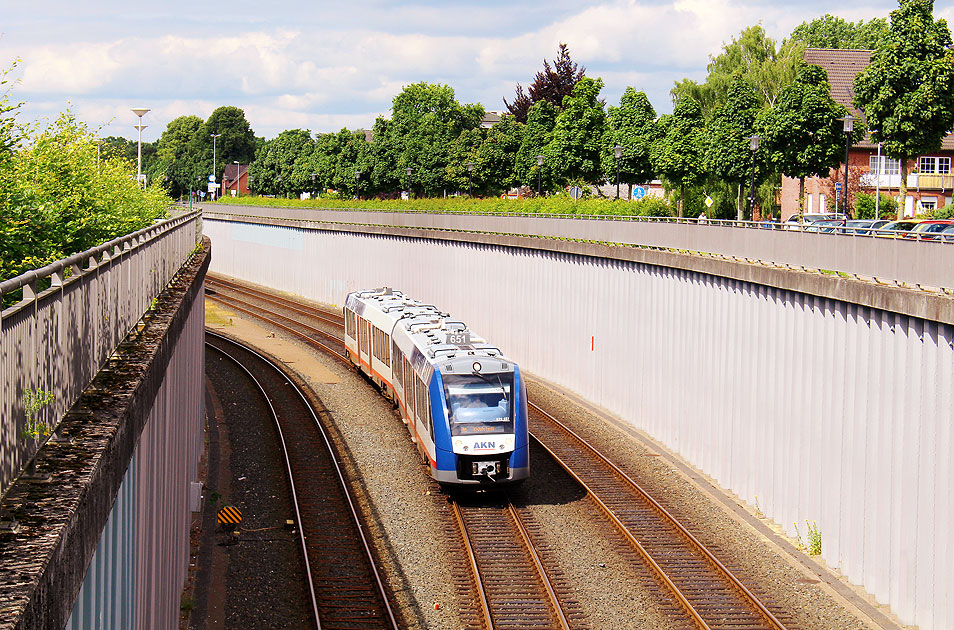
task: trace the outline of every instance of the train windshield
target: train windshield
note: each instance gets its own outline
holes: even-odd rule
[[[453,436],[508,433],[513,431],[513,373],[485,374],[472,373],[467,375],[451,374],[442,375],[451,430]]]

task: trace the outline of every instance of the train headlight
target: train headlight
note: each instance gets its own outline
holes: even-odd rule
[[[459,449],[463,447],[463,443],[461,440],[457,440],[455,443],[455,447]]]

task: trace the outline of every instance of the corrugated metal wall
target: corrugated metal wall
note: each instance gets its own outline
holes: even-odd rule
[[[204,304],[200,298],[193,306],[169,365],[95,553],[68,625],[68,630],[162,630],[178,627],[181,592],[187,576],[190,548],[190,484],[197,480],[199,458],[203,447],[204,329]]]
[[[535,250],[223,222],[206,218],[204,228],[216,248],[211,270],[338,305],[349,290],[390,285],[457,315],[528,370],[573,390],[657,438],[794,535],[796,522],[804,538],[807,521],[816,523],[823,536],[823,559],[887,604],[905,621],[929,630],[953,627],[954,549],[947,533],[954,518],[951,415],[954,380],[954,331],[951,326],[798,293],[678,269]]]

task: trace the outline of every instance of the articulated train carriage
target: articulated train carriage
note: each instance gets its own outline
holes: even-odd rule
[[[431,476],[441,484],[481,486],[518,482],[527,478],[529,473],[527,406],[526,389],[518,367],[498,350],[472,333],[463,322],[453,320],[433,306],[423,304],[389,288],[349,293],[344,306],[346,352],[352,363],[380,387],[383,393],[396,404],[422,457],[429,464]]]

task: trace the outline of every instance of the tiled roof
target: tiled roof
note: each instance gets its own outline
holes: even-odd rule
[[[848,107],[854,117],[862,114],[851,104],[854,96],[853,83],[855,78],[869,63],[873,51],[867,50],[843,49],[827,49],[807,48],[804,54],[804,58],[808,63],[821,66],[827,71],[833,99],[838,103]]]
[[[853,116],[862,117],[862,113],[852,103],[854,95],[853,84],[855,77],[869,64],[873,51],[869,50],[849,49],[833,49],[807,48],[804,54],[804,58],[808,63],[821,66],[827,71],[833,99],[838,103],[848,107]],[[954,135],[948,135],[942,141],[941,151],[954,151]],[[873,148],[877,145],[867,139],[854,146],[865,148]]]
[[[223,174],[223,180],[234,181],[236,178],[236,170],[238,167],[240,175],[245,175],[250,165],[246,164],[237,165],[233,163],[231,164],[226,164]]]

